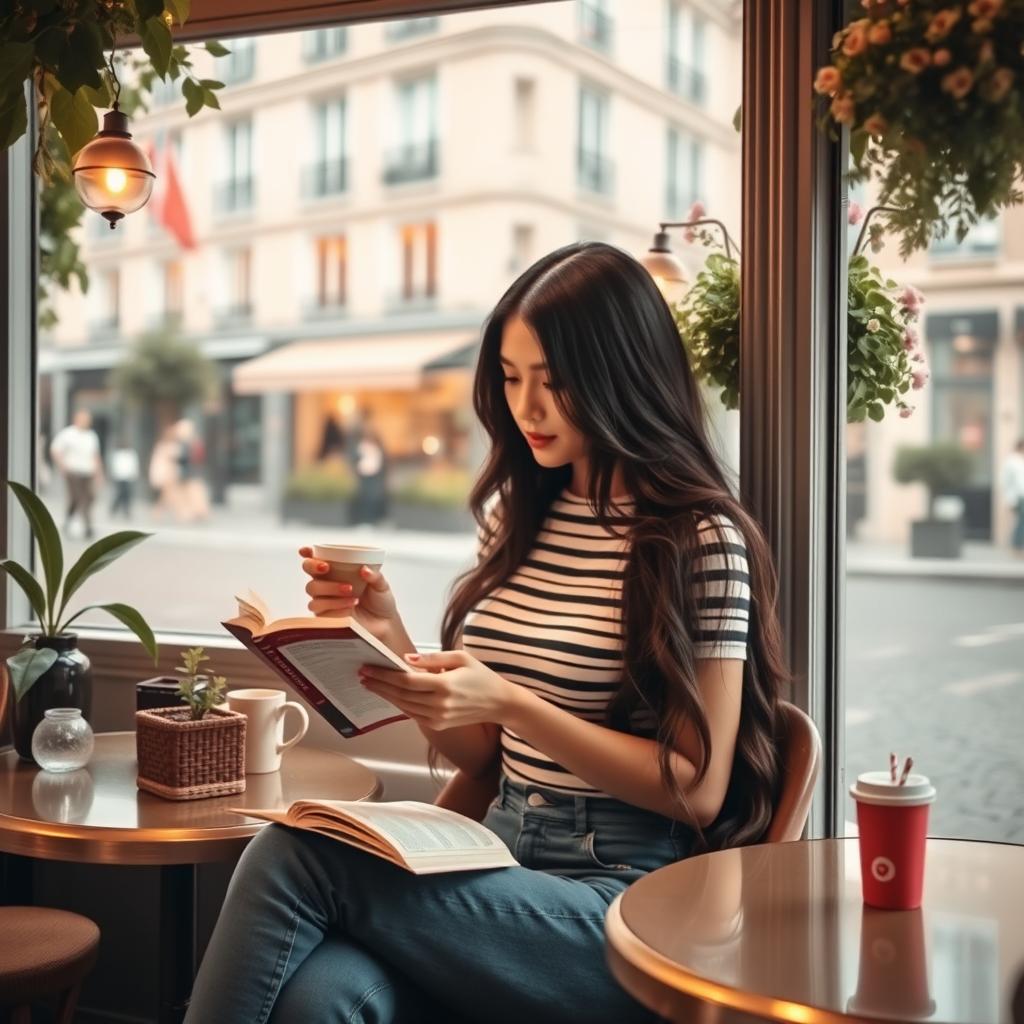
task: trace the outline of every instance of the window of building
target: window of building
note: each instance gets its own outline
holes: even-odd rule
[[[253,134],[251,118],[244,118],[227,122],[224,127],[223,164],[226,172],[225,178],[219,186],[217,208],[222,214],[249,210],[253,206],[254,194],[252,151]]]
[[[223,304],[218,311],[218,318],[222,323],[248,321],[252,312],[252,249],[248,246],[238,246],[227,249],[223,254]]]
[[[345,192],[347,185],[346,131],[347,105],[344,96],[330,100],[317,102],[312,108],[315,161],[307,168],[306,194],[313,197],[321,197]]]
[[[154,107],[162,107],[181,100],[181,82],[169,78],[163,79],[154,76],[149,92],[150,102]]]
[[[706,21],[688,5],[675,0],[668,0],[668,48],[666,73],[669,87],[673,92],[695,104],[703,105],[707,98],[707,78],[706,73],[707,43]]]
[[[401,225],[399,232],[401,286],[398,300],[404,305],[423,303],[434,299],[437,294],[437,231],[434,222]]]
[[[432,178],[438,174],[438,137],[437,82],[436,75],[432,73],[396,82],[394,96],[394,117],[392,123],[392,145],[385,158],[384,178],[385,184],[398,184]]]
[[[315,300],[316,306],[320,311],[341,309],[346,305],[347,271],[347,242],[344,234],[318,238],[315,243],[316,255],[316,291]]]
[[[155,266],[155,286],[150,297],[151,314],[149,320],[149,326],[154,329],[178,330],[183,324],[185,275],[183,261],[175,258],[158,261]]]
[[[520,272],[532,263],[534,259],[535,230],[532,224],[514,224],[512,232],[512,252],[510,262],[510,270],[516,273]]]
[[[423,35],[427,35],[436,32],[439,27],[439,19],[435,16],[424,16],[426,17],[407,18],[389,22],[385,28],[385,34],[387,39],[392,42],[397,42]]]
[[[313,30],[303,33],[302,45],[303,57],[310,62],[316,62],[330,59],[344,53],[347,46],[347,29],[344,25],[330,28]]]
[[[610,101],[608,95],[588,86],[581,86],[579,92],[578,123],[577,174],[579,186],[593,192],[608,194],[612,191],[612,163],[608,155],[609,137],[609,115]]]
[[[667,134],[667,164],[666,179],[667,183],[666,206],[668,219],[680,219],[685,216],[694,201],[702,197],[704,193],[703,171],[704,151],[702,142],[680,128],[669,126]]]
[[[254,77],[255,69],[256,40],[252,38],[237,38],[227,41],[226,46],[231,50],[228,54],[216,60],[216,72],[225,85],[236,85],[250,80]]]
[[[594,49],[607,53],[612,49],[612,20],[609,10],[609,0],[578,0],[577,6],[580,40]]]
[[[944,238],[932,240],[928,250],[929,257],[937,261],[992,260],[998,257],[1001,243],[1000,222],[998,218],[990,218],[981,221],[970,228],[962,242],[958,242],[954,231],[950,230]]]
[[[117,331],[120,321],[120,271],[118,267],[109,267],[92,273],[87,295],[90,309],[90,333],[94,336],[106,336]]]
[[[514,101],[515,117],[514,146],[517,150],[524,151],[532,150],[535,144],[536,116],[536,82],[533,78],[516,77],[515,82],[515,97]]]

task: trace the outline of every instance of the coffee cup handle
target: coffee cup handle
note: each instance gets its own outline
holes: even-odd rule
[[[297,733],[289,739],[277,745],[277,753],[280,753],[292,746],[304,737],[309,727],[309,718],[305,708],[301,704],[291,701],[287,701],[281,708],[281,715],[285,714],[288,709],[293,709],[300,715],[302,722],[301,727]]]

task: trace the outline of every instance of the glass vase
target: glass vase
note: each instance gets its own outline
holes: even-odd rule
[[[36,728],[32,736],[31,748],[34,760],[43,770],[58,773],[74,771],[83,767],[88,763],[94,749],[94,734],[88,722],[83,717],[79,708],[52,708],[46,710],[43,719]]]

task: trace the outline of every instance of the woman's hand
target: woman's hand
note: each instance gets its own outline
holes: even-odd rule
[[[360,598],[353,597],[351,585],[322,578],[329,568],[326,562],[313,557],[312,547],[305,546],[298,550],[303,559],[302,570],[311,577],[304,590],[311,597],[307,607],[316,616],[338,617],[351,616],[382,642],[387,643],[398,632],[404,633],[393,592],[382,574],[365,566],[361,567],[360,574],[367,584]]]
[[[408,673],[365,665],[360,668],[360,681],[370,690],[392,703],[416,722],[436,731],[484,723],[500,724],[511,711],[519,691],[518,687],[487,667],[462,649],[429,654],[406,654],[406,659],[415,671]]]

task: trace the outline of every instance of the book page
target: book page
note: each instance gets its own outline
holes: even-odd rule
[[[501,863],[516,863],[500,838],[482,824],[455,812],[429,804],[413,801],[378,802],[303,801],[292,807],[293,820],[302,821],[308,813],[315,816],[317,808],[335,808],[345,816],[365,823],[383,836],[405,857],[479,855],[484,853],[497,854]]]
[[[290,642],[279,646],[280,653],[302,674],[308,677],[321,692],[329,700],[358,728],[368,727],[386,718],[403,714],[394,705],[368,690],[358,680],[358,668],[366,663],[394,670],[396,666],[360,639],[325,638]]]

